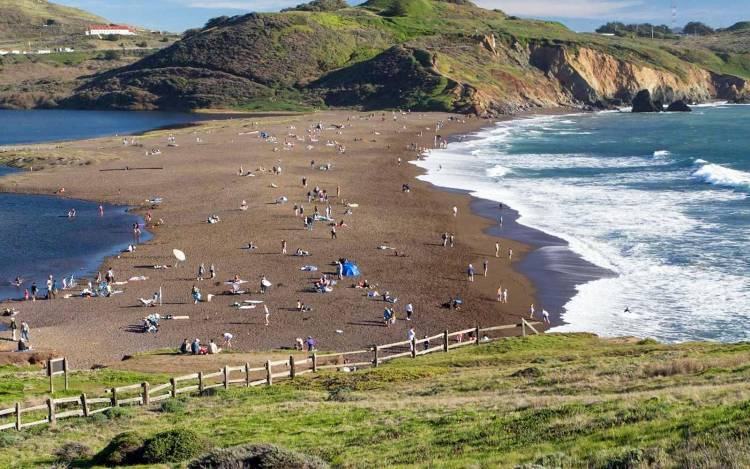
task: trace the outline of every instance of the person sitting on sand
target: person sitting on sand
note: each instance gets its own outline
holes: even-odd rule
[[[181,355],[182,354],[186,354],[190,353],[191,349],[191,345],[189,339],[185,338],[179,349]]]
[[[17,352],[24,352],[29,351],[32,349],[30,343],[26,340],[22,338],[17,342]]]
[[[215,343],[213,339],[210,339],[207,349],[207,353],[210,354],[217,354],[221,352],[221,348]]]
[[[303,257],[310,256],[310,253],[307,251],[303,250],[300,248],[298,248],[295,252],[294,256]]]
[[[297,337],[295,340],[295,344],[294,346],[295,350],[301,351],[304,350],[304,342],[302,338],[301,337]]]

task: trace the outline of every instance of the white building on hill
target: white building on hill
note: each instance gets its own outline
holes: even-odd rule
[[[137,34],[135,30],[129,26],[125,25],[89,25],[89,27],[85,33],[88,36],[100,36],[115,35],[132,36]]]

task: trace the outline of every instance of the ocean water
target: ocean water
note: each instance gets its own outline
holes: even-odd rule
[[[608,336],[631,335],[675,342],[693,340],[741,341],[750,339],[750,254],[750,106],[728,105],[697,106],[692,113],[651,115],[612,112],[533,118],[502,123],[467,140],[436,151],[418,165],[429,171],[421,178],[440,186],[466,190],[480,198],[505,203],[520,212],[519,222],[566,240],[570,249],[589,262],[611,271],[612,275],[576,286],[575,294],[559,312],[565,324],[554,329],[558,331],[589,331]]]
[[[6,145],[92,138],[118,134],[133,134],[161,127],[184,124],[212,118],[212,116],[172,112],[93,111],[59,110],[0,110],[0,146]]]

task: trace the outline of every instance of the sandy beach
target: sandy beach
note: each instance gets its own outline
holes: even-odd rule
[[[189,128],[154,131],[135,138],[140,145],[123,145],[122,136],[67,143],[54,150],[54,157],[68,155],[94,164],[69,166],[62,164],[32,172],[15,173],[0,180],[3,190],[50,194],[64,187],[66,197],[134,206],[137,213],[154,217],[147,228],[155,238],[103,263],[102,274],[111,266],[120,282],[139,275],[149,279],[118,286],[124,292],[108,298],[75,298],[2,304],[19,310],[17,322],[26,321],[31,325],[31,342],[36,350],[52,350],[69,358],[76,369],[115,362],[125,355],[179,345],[183,339],[219,340],[225,331],[234,334],[234,349],[249,352],[291,347],[296,337],[314,336],[321,350],[347,350],[371,344],[405,339],[408,328],[413,326],[418,337],[448,329],[516,323],[527,314],[536,292],[530,282],[514,268],[531,249],[518,241],[500,239],[486,231],[493,222],[472,212],[470,196],[438,190],[415,179],[421,170],[406,162],[419,156],[413,147],[433,147],[438,120],[445,124],[437,133],[443,137],[469,133],[488,125],[490,121],[445,114],[362,113],[339,111],[301,115],[257,117],[208,122]],[[333,240],[326,222],[316,222],[312,231],[307,231],[292,207],[301,203],[309,216],[316,206],[324,214],[326,203],[307,202],[307,193],[317,186],[328,193],[334,220],[345,222]],[[335,274],[334,261],[342,257],[356,261],[363,275],[357,278],[344,278],[327,294],[312,292],[310,286],[324,273]],[[387,328],[383,323],[384,301],[367,298],[366,291],[351,286],[364,279],[399,299],[394,306],[399,321]],[[162,320],[158,334],[140,332],[142,317],[154,313],[190,317],[184,320]],[[262,299],[270,310],[270,325],[265,327],[263,308],[236,309],[232,303]],[[223,295],[235,274],[246,281],[244,295]],[[138,298],[150,298],[161,286],[164,306],[144,308]],[[216,266],[216,279],[196,281],[199,264]],[[168,269],[153,269],[154,265],[174,265],[173,248],[184,250],[188,261]],[[205,295],[216,295],[211,301],[194,304],[190,295],[193,284]],[[460,310],[445,309],[441,305],[457,295],[465,302]],[[455,233],[455,248],[441,246],[441,233]],[[501,285],[508,290],[508,304],[496,302],[496,290]],[[471,262],[478,272],[475,282],[467,282],[466,269]],[[273,284],[268,293],[259,294],[262,275]],[[414,304],[414,320],[405,321],[405,304]],[[313,309],[307,313],[295,310],[298,299]],[[144,201],[152,197],[164,198],[156,209]],[[292,256],[298,248],[311,252],[309,257]],[[488,277],[482,275],[483,259],[490,261]],[[209,225],[206,218],[215,213],[221,222]],[[319,267],[317,272],[300,271],[305,264]],[[162,154],[148,157],[147,151],[158,146]],[[178,146],[167,146],[168,135],[173,134]],[[495,242],[501,243],[501,257],[495,258]],[[287,242],[288,255],[281,254],[282,240]],[[239,167],[255,176],[238,176]],[[512,263],[507,256],[508,248],[514,251]],[[272,173],[273,166],[281,167],[280,175]],[[258,249],[245,249],[251,241]],[[239,210],[244,199],[248,210]],[[282,196],[287,203],[275,203]]]

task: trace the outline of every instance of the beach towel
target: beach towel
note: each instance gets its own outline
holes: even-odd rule
[[[317,266],[309,265],[305,265],[300,268],[301,271],[314,272],[318,270]]]

